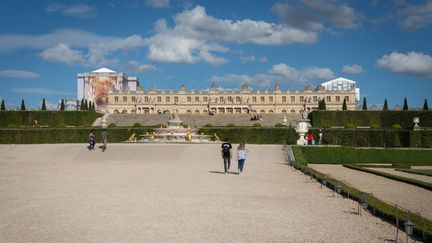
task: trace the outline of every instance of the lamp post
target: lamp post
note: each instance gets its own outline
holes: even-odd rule
[[[404,224],[406,236],[406,242],[408,242],[408,238],[411,234],[412,236],[414,224],[408,219]]]

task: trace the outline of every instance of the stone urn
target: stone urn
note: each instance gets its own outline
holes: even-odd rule
[[[305,139],[305,135],[306,135],[309,129],[310,125],[310,121],[309,119],[301,118],[294,121],[297,122],[295,129],[299,136],[299,138],[297,141],[297,145],[307,145],[307,140]]]

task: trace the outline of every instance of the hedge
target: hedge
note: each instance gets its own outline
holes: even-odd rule
[[[414,147],[412,148],[421,147],[432,148],[432,130],[424,130],[416,131],[405,129],[342,129],[335,128],[331,129],[324,129],[323,134],[323,144],[362,147]],[[316,141],[318,140],[318,128],[309,129],[315,137]]]
[[[432,165],[432,150],[426,149],[384,149],[370,148],[366,149],[362,148],[344,147],[328,147],[306,146],[300,148],[308,163],[340,164],[370,163],[385,163],[411,165]]]
[[[263,127],[262,127],[203,127],[199,129],[199,133],[203,133],[208,135],[212,135],[216,134],[222,140],[228,136],[230,142],[234,143],[238,143],[244,140],[246,143],[253,144],[293,144],[297,141],[298,137],[297,133],[295,132],[294,128]]]
[[[88,139],[88,135],[92,129],[94,131],[98,142],[100,141],[101,133],[103,129],[99,127],[100,128],[49,128],[15,129],[0,129],[0,144],[32,144],[55,143],[86,143]],[[136,133],[137,136],[153,131],[153,127],[139,127],[141,128],[132,127],[130,128],[107,128],[109,136],[109,142],[120,142],[128,140],[128,139],[132,133]]]
[[[340,126],[344,127],[348,125],[352,125],[355,127],[362,126],[390,128],[395,124],[399,124],[403,129],[412,129],[414,125],[413,121],[413,117],[419,117],[420,120],[419,127],[432,127],[432,111],[326,111],[314,110],[309,116],[314,127],[329,128],[333,126]]]
[[[7,127],[30,127],[35,125],[33,121],[37,120],[38,126],[63,127],[61,126],[91,126],[95,119],[102,116],[102,114],[90,111],[0,111],[0,127],[6,128]]]
[[[403,227],[403,223],[409,219],[414,223],[414,229],[413,233],[418,237],[423,237],[422,230],[424,229],[425,234],[423,240],[426,242],[430,242],[432,235],[432,221],[415,214],[408,211],[404,211],[371,195],[357,189],[344,182],[337,180],[307,166],[306,161],[302,152],[302,149],[298,147],[292,147],[296,162],[294,166],[313,178],[315,178],[318,182],[322,183],[325,178],[326,182],[326,186],[334,190],[337,186],[341,186],[341,194],[349,197],[357,201],[361,202],[366,195],[369,202],[368,209],[372,209],[376,216],[392,222],[396,222],[397,214],[400,221],[398,226]]]

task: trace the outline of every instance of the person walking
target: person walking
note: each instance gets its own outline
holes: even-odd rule
[[[320,128],[318,135],[318,140],[319,138],[318,144],[321,145],[322,145],[323,133],[323,132]]]
[[[229,139],[227,136],[224,140],[224,141],[221,146],[221,153],[223,160],[224,164],[224,168],[225,174],[230,173],[231,156],[231,152],[232,146],[230,142],[229,144]]]
[[[96,142],[96,138],[93,132],[93,130],[91,130],[89,135],[88,138],[89,145],[88,148],[89,150],[93,150]]]
[[[243,173],[244,164],[246,157],[247,153],[249,152],[245,147],[245,143],[243,142],[241,143],[240,143],[237,149],[238,168],[238,175],[242,175],[240,174]]]
[[[101,134],[102,143],[103,145],[101,146],[102,150],[103,153],[106,149],[108,140],[108,134],[106,130],[104,130]]]
[[[314,141],[313,137],[312,132],[309,132],[307,136],[307,139],[308,145],[313,145],[313,139]]]

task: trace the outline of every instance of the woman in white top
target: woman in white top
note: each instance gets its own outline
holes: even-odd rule
[[[243,142],[241,143],[240,143],[237,149],[238,168],[238,174],[239,176],[242,172],[243,173],[244,164],[246,157],[247,153],[249,152],[245,147],[245,143]]]

